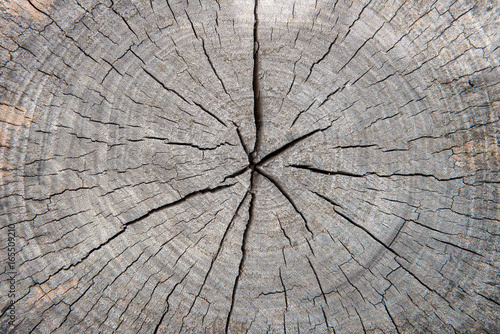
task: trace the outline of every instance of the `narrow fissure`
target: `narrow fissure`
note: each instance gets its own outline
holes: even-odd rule
[[[255,172],[259,173],[261,175],[271,182],[287,200],[291,205],[296,212],[301,217],[304,222],[306,230],[310,233],[313,238],[315,236],[314,235],[308,224],[308,222],[306,218],[303,214],[298,208],[297,206],[291,197],[287,192],[283,186],[279,183],[277,179],[273,177],[269,174],[265,172],[258,166],[256,166]]]
[[[330,125],[324,128],[322,128],[316,129],[291,141],[279,148],[271,152],[265,156],[259,161],[255,163],[256,166],[260,166],[287,150],[297,144],[308,138],[321,131],[324,131],[330,128],[332,126],[330,123]]]
[[[228,333],[234,308],[239,282],[245,266],[246,254],[249,230],[253,220],[255,195],[254,191],[256,172],[256,161],[260,146],[262,134],[262,105],[260,93],[259,74],[259,64],[258,53],[259,49],[258,38],[258,17],[257,13],[258,7],[258,0],[255,0],[254,4],[253,51],[253,75],[252,84],[254,99],[254,107],[253,105],[255,128],[255,140],[253,150],[249,152],[237,128],[237,132],[241,143],[248,156],[249,165],[244,169],[251,168],[250,186],[245,197],[250,193],[250,199],[248,215],[248,219],[242,236],[241,255],[237,276],[236,276],[231,297],[231,302],[228,313],[225,326],[225,333]]]
[[[215,254],[212,259],[209,267],[202,283],[189,309],[188,313],[184,316],[183,321],[184,323],[184,318],[186,318],[191,312],[197,300],[200,296],[208,278],[217,259],[219,255],[223,248],[225,241],[230,229],[232,228],[234,222],[238,215],[239,210],[240,210],[248,196],[249,192],[247,192],[243,197],[236,209],[223,235],[220,240],[218,248]]]
[[[259,61],[258,22],[258,0],[255,0],[254,9],[254,16],[253,39],[254,44],[253,47],[253,80],[252,85],[254,97],[254,107],[255,135],[255,141],[253,150],[250,154],[249,159],[251,167],[255,166],[255,160],[258,154],[261,144],[263,116],[261,96],[260,92],[259,71]]]
[[[244,270],[247,254],[246,252],[247,248],[248,236],[250,227],[253,221],[254,213],[254,204],[255,196],[254,191],[255,171],[252,171],[251,182],[250,188],[244,198],[245,200],[250,193],[250,200],[248,212],[248,219],[243,233],[241,247],[241,257],[238,269],[238,273],[235,280],[231,297],[231,302],[226,322],[225,333],[228,333],[235,302],[236,300],[236,295],[240,280],[242,274]]]

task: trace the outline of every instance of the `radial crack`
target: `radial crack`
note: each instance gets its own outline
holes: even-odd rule
[[[146,213],[137,218],[127,222],[123,223],[126,227],[127,226],[131,225],[143,220],[148,217],[152,214],[173,206],[180,204],[186,201],[191,198],[202,194],[209,193],[214,193],[226,188],[233,187],[236,183],[227,185],[222,185],[212,188],[207,188],[190,193],[177,200],[157,207],[150,210]]]
[[[301,115],[309,110],[316,101],[315,99],[306,109],[304,109],[298,113],[294,120],[293,121],[290,127],[290,128],[294,126],[294,125]]]
[[[332,126],[332,124],[330,124],[330,125],[324,128],[320,128],[312,131],[306,134],[295,139],[281,147],[268,154],[259,161],[256,165],[259,166],[264,164],[268,161],[272,159],[300,142],[304,140],[321,131],[321,132],[326,130]]]
[[[337,34],[334,39],[332,43],[330,44],[326,53],[317,61],[312,64],[309,70],[309,72],[304,82],[307,82],[310,76],[311,75],[315,65],[316,65],[323,61],[330,52],[338,37],[338,34]]]
[[[205,46],[205,42],[203,38],[200,38],[202,42],[202,47],[210,66],[214,73],[217,78],[221,84],[222,87],[225,93],[232,99],[231,95],[228,92],[223,81],[216,70],[210,57],[207,51]]]
[[[152,333],[157,334],[160,327],[163,322],[164,319],[170,308],[169,299],[176,289],[178,285],[182,284],[184,280],[188,275],[194,265],[195,264],[191,265],[186,273],[179,282],[177,282],[167,296],[166,301],[166,309],[163,313],[159,321],[155,327],[154,332]]]
[[[171,141],[166,143],[168,145],[187,146],[198,149],[199,150],[205,151],[206,150],[215,150],[222,146],[227,145],[231,146],[235,146],[236,145],[226,142],[224,142],[212,147],[203,147],[192,143],[178,142]]]
[[[267,179],[276,187],[292,206],[294,209],[300,216],[304,222],[307,230],[313,237],[314,235],[309,226],[306,218],[298,208],[291,197],[280,184],[276,179],[258,167],[256,167],[255,171],[262,175]]]
[[[326,294],[324,292],[321,282],[313,265],[309,258],[306,255],[306,257],[313,272],[317,281],[319,287],[322,295],[326,304],[328,305],[328,302],[326,298]]]
[[[245,196],[245,199],[249,193],[250,195],[249,214],[248,218],[243,234],[242,238],[241,251],[241,259],[239,265],[238,271],[233,288],[230,307],[227,318],[226,323],[225,329],[225,333],[228,333],[230,323],[236,297],[236,293],[238,288],[239,282],[245,266],[247,245],[248,239],[249,229],[253,221],[254,207],[255,194],[253,192],[254,180],[255,176],[252,175],[250,189]],[[256,172],[254,171],[252,174]]]
[[[393,324],[395,328],[397,333],[400,334],[397,324],[396,324],[394,319],[390,312],[389,311],[387,307],[385,302],[383,302],[384,307],[386,311],[386,312],[391,320],[391,321]]]
[[[322,107],[332,96],[338,93],[343,91],[348,83],[347,81],[344,85],[340,86],[335,90],[327,95],[325,99],[320,103],[318,107]]]
[[[262,136],[263,114],[261,96],[260,90],[259,71],[259,59],[258,55],[259,51],[258,32],[258,0],[255,0],[254,7],[254,17],[253,40],[254,44],[253,49],[253,73],[252,86],[254,98],[254,118],[256,131],[255,138],[254,148],[251,153],[250,157],[251,163],[255,159],[259,151],[261,143]]]
[[[226,127],[228,126],[222,121],[222,120],[199,103],[195,102],[191,102],[175,90],[167,86],[153,74],[144,68],[143,67],[143,71],[159,84],[167,91],[174,94],[184,101],[185,102],[190,105],[195,105],[215,119],[221,124]]]
[[[292,243],[290,238],[287,234],[285,230],[281,221],[277,215],[276,217],[279,223],[279,225],[281,229],[283,234],[288,241],[288,242],[290,246],[291,247],[292,247]]]
[[[331,204],[334,211],[336,213],[350,223],[356,227],[357,227],[362,230],[378,243],[395,255],[402,258],[398,253],[383,242],[367,229],[361,225],[355,222],[350,218],[343,213],[337,210],[338,204],[337,204],[327,197],[316,192],[310,190],[310,191],[326,201]]]
[[[163,87],[167,91],[176,95],[180,98],[185,102],[191,105],[193,104],[190,102],[183,96],[173,89],[172,89],[168,87],[161,81],[155,76],[150,72],[144,68],[143,67],[143,71],[147,74],[154,80]]]
[[[288,303],[287,290],[284,284],[284,283],[281,271],[281,266],[279,269],[279,275],[281,284],[283,288],[285,301],[285,310],[288,310]]]
[[[250,153],[248,148],[244,140],[240,130],[238,126],[233,122],[232,122],[236,129],[237,134],[241,145],[245,153],[249,158],[250,160]],[[250,164],[250,161],[249,162]]]
[[[29,290],[36,285],[42,285],[49,281],[52,277],[56,275],[62,271],[65,271],[78,265],[84,261],[88,258],[95,252],[101,249],[105,246],[109,244],[115,239],[119,236],[126,231],[126,227],[124,227],[121,229],[115,234],[97,246],[92,249],[83,257],[76,262],[69,265],[68,266],[59,268],[58,270],[51,274],[43,281],[39,282],[34,282],[36,283],[32,285],[27,289]]]
[[[464,251],[469,252],[478,256],[482,257],[484,256],[472,250],[459,246],[449,242],[432,237],[434,240],[445,244],[459,249]]]
[[[205,112],[214,118],[221,124],[226,127],[228,127],[227,126],[224,121],[223,121],[218,117],[203,106],[199,103],[193,101],[193,103]]]
[[[357,174],[349,172],[343,171],[337,171],[325,170],[303,164],[291,164],[286,167],[308,170],[312,172],[327,175],[339,175],[353,177],[357,178],[361,178],[372,175],[377,177],[384,178],[399,177],[418,177],[433,178],[437,181],[448,181],[461,180],[465,178],[464,176],[459,176],[447,178],[441,178],[436,176],[432,174],[416,173],[402,173],[396,172],[389,174],[380,174],[376,172],[366,172],[362,174]],[[355,148],[353,147],[342,147],[345,148]],[[368,147],[366,146],[358,146],[361,147]],[[372,144],[368,146],[373,146]]]
[[[370,174],[356,174],[348,172],[342,171],[331,171],[319,169],[308,165],[295,164],[288,165],[288,168],[289,167],[308,170],[312,172],[327,175],[337,175],[348,176],[352,177],[361,178],[366,176]]]
[[[234,221],[237,216],[240,209],[248,196],[249,192],[246,192],[242,199],[238,205],[220,241],[219,246],[216,253],[213,257],[210,264],[209,268],[199,289],[197,294],[194,299],[186,315],[183,319],[189,315],[193,308],[202,291],[211,272],[214,264],[216,261],[222,249],[228,233],[233,224]]]

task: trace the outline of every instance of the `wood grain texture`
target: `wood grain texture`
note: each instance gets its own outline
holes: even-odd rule
[[[498,333],[500,320],[499,193],[500,5],[498,1],[341,0],[291,1],[263,0],[210,1],[134,0],[117,1],[71,0],[42,1],[0,0],[0,213],[2,222],[0,237],[2,268],[8,261],[8,228],[16,226],[15,323],[9,324],[8,272],[0,274],[1,333]]]

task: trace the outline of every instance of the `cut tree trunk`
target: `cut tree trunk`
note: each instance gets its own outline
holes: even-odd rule
[[[500,7],[499,1],[335,0],[279,1],[275,0],[199,1],[146,0],[106,1],[0,0],[0,200],[1,230],[0,332],[10,333],[500,333],[499,183]]]

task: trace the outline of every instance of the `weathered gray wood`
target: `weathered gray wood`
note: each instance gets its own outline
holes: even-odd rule
[[[2,268],[9,262],[9,232],[15,228],[15,297],[10,297],[9,269],[0,275],[1,332],[9,333],[417,333],[498,333],[500,320],[499,196],[500,6],[499,1],[348,1],[251,1],[101,1],[0,0],[0,214],[2,218],[0,241]],[[14,300],[16,320],[10,325],[10,301]]]

